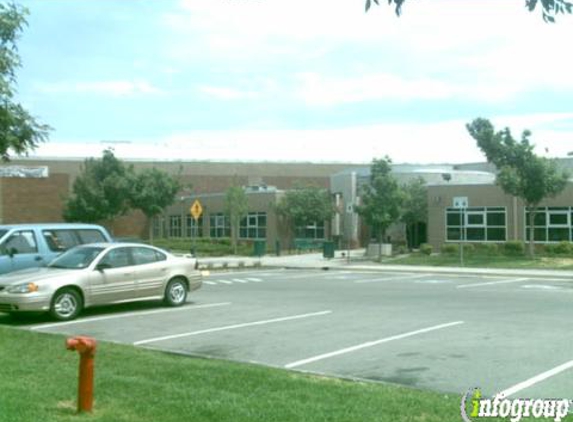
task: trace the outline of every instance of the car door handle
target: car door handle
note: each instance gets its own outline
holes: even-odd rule
[[[36,261],[41,261],[44,259],[40,256],[37,256],[33,259]]]

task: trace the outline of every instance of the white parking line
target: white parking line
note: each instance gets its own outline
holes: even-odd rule
[[[532,386],[540,382],[556,375],[569,369],[573,368],[573,360],[568,362],[531,378],[505,390],[497,394],[504,397],[508,397],[522,390]]]
[[[248,283],[248,281],[243,279],[232,279],[232,282],[242,283],[243,284]]]
[[[173,335],[160,337],[134,342],[133,345],[139,345],[185,337],[210,333],[215,332],[261,325],[294,320],[318,316],[328,315],[333,312],[330,310],[317,312],[290,316],[267,320],[244,323],[196,331]]]
[[[226,302],[222,303],[217,303],[192,306],[186,306],[174,309],[164,309],[149,311],[123,313],[107,316],[79,319],[71,321],[47,324],[33,326],[28,329],[33,330],[38,330],[56,327],[85,323],[96,322],[113,319],[137,316],[142,316],[163,313],[186,311],[231,305],[231,302]]]
[[[217,283],[228,284],[233,284],[232,281],[224,280],[217,280],[216,284]]]
[[[425,274],[423,275],[409,275],[397,277],[378,278],[374,279],[358,280],[354,282],[358,284],[371,283],[389,281],[390,281],[413,280],[428,277],[429,276]]]
[[[261,282],[264,280],[257,278],[246,278],[247,281],[256,282]]]
[[[516,278],[518,279],[503,280],[499,281],[495,281],[483,283],[477,283],[465,284],[456,286],[456,288],[460,289],[465,288],[469,288],[486,286],[502,284],[505,284],[521,282],[529,280],[529,278]]]
[[[455,321],[430,327],[393,336],[374,341],[363,343],[358,345],[319,355],[287,364],[283,367],[289,369],[326,359],[366,348],[393,341],[398,340],[425,333],[455,326],[462,324],[464,324],[464,321]]]
[[[214,285],[218,284],[216,282],[208,281],[203,281],[204,284],[210,285]]]

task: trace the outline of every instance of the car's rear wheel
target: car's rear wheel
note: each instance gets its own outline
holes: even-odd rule
[[[50,313],[52,317],[60,321],[67,321],[76,318],[83,308],[83,303],[81,295],[76,290],[69,288],[65,288],[56,292],[53,297],[50,309]]]
[[[175,278],[169,281],[167,285],[165,293],[164,302],[169,306],[179,306],[183,305],[186,301],[188,292],[188,288],[186,282],[181,278]]]

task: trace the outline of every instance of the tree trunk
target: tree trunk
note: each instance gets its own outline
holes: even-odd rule
[[[528,206],[529,210],[530,208],[529,217],[529,237],[528,254],[529,258],[534,258],[535,256],[534,239],[534,226],[535,218],[537,210],[537,205]]]
[[[153,237],[153,217],[148,217],[148,226],[149,224],[148,231],[148,238],[151,245],[153,245],[154,240]]]
[[[234,255],[237,255],[238,251],[238,245],[237,247],[238,239],[238,227],[237,221],[234,220],[236,219],[232,219],[231,222],[231,241]]]

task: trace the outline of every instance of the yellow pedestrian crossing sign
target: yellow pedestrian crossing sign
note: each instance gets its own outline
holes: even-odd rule
[[[203,210],[202,206],[199,200],[195,200],[190,208],[190,213],[192,217],[196,220],[198,220],[202,214]]]

